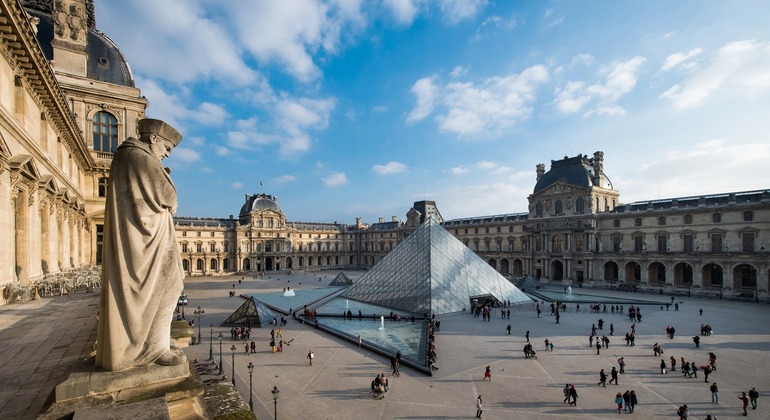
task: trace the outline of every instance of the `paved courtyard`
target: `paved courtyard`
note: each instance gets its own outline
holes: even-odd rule
[[[234,285],[238,294],[326,286],[339,272],[329,271],[288,276],[280,274],[258,279],[236,276],[185,279],[189,305],[185,310],[188,321],[199,304],[205,311],[202,326],[203,343],[186,348],[189,359],[205,360],[213,347],[214,358],[219,359],[219,332],[226,337],[222,342],[224,370],[229,380],[232,370],[230,346],[236,344],[236,385],[247,402],[249,398],[248,362],[255,363],[253,395],[255,411],[259,419],[273,418],[272,387],[279,387],[278,418],[295,419],[423,418],[427,419],[472,418],[475,414],[475,398],[482,394],[485,419],[617,418],[613,400],[617,392],[634,389],[640,402],[633,416],[640,418],[676,418],[675,411],[681,403],[690,407],[690,418],[704,419],[707,413],[722,419],[742,417],[738,394],[755,386],[761,395],[758,410],[749,410],[749,417],[770,419],[770,379],[765,368],[770,364],[770,305],[682,297],[679,311],[661,309],[657,306],[641,306],[643,318],[637,325],[636,347],[626,346],[620,336],[630,329],[630,320],[624,315],[564,312],[558,325],[546,310],[540,319],[527,308],[512,311],[510,320],[502,320],[497,310],[489,323],[465,313],[441,316],[441,330],[436,337],[439,370],[431,377],[403,367],[400,377],[390,378],[389,360],[290,319],[283,332],[284,340],[293,340],[283,353],[271,353],[268,345],[270,328],[254,329],[252,336],[257,342],[257,354],[243,355],[241,345],[230,340],[229,328],[217,326],[244,302],[241,297],[228,297]],[[66,379],[66,369],[82,369],[94,337],[96,293],[0,307],[0,418],[34,418],[56,382]],[[659,374],[660,358],[653,356],[652,344],[661,343],[667,359],[672,356],[705,365],[710,350],[718,354],[717,369],[710,379],[719,383],[721,405],[714,405],[703,377],[687,378],[680,373]],[[596,349],[588,347],[589,328],[601,318],[607,322],[599,334],[608,334],[610,322],[616,330],[609,347],[596,356]],[[621,355],[626,361],[626,374],[620,377],[620,385],[597,386],[599,369],[609,372]],[[383,400],[372,400],[368,395],[370,382],[380,372],[386,372],[392,388]],[[579,395],[577,408],[563,403],[562,389],[566,383],[575,384]],[[526,329],[538,354],[538,359],[523,359],[522,351]],[[691,342],[703,322],[714,328],[713,336],[702,337],[700,350]],[[578,289],[576,293],[628,296],[633,294],[608,290]],[[665,335],[666,325],[676,326],[676,338],[668,339]],[[556,344],[553,352],[543,351],[545,337]],[[492,381],[482,381],[485,366],[492,368]],[[641,299],[663,301],[667,296],[639,295]],[[316,356],[311,367],[305,357],[311,348]],[[509,322],[513,326],[510,337],[505,330]],[[214,342],[210,344],[212,322]]]

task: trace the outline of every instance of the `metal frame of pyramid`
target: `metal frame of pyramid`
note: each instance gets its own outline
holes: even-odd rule
[[[500,301],[509,301],[513,303],[532,302],[530,298],[445,229],[434,218],[429,218],[343,293],[343,297],[419,314],[428,313],[444,314],[470,309],[472,298],[490,296]]]
[[[349,285],[353,284],[353,282],[348,276],[343,273],[345,272],[340,272],[332,281],[329,285],[330,286],[349,286]]]

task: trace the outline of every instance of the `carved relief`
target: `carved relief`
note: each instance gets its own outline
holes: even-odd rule
[[[82,11],[77,5],[73,4],[69,6],[69,14],[67,20],[68,25],[70,32],[70,38],[75,41],[79,40],[83,34],[86,28],[86,22],[82,15]]]
[[[55,23],[55,33],[57,37],[61,38],[65,38],[67,35],[68,21],[67,23],[68,18],[62,0],[56,0],[54,4],[54,12],[52,13],[52,17]]]

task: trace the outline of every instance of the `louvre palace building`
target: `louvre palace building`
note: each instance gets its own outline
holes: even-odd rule
[[[183,266],[188,276],[237,274],[253,277],[278,272],[336,269],[370,269],[427,219],[432,218],[505,277],[515,281],[530,276],[546,282],[568,285],[618,288],[768,300],[770,229],[770,190],[725,192],[720,194],[624,203],[603,168],[604,154],[596,151],[592,156],[578,155],[536,165],[528,212],[443,220],[435,201],[405,202],[405,214],[366,223],[359,218],[349,224],[291,221],[275,196],[263,192],[246,195],[238,214],[221,218],[175,217],[175,224]],[[5,305],[43,282],[72,271],[100,265],[104,204],[112,153],[121,142],[137,133],[136,121],[145,117],[146,103],[119,48],[96,27],[93,0],[0,0],[0,255],[0,287]]]

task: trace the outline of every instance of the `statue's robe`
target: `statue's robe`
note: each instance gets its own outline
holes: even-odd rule
[[[175,237],[173,218],[177,205],[176,189],[169,175],[147,144],[130,137],[120,145],[112,161],[106,199],[103,249],[102,254],[102,286],[97,341],[96,366],[111,371],[115,371],[152,363],[171,349],[170,326],[179,295],[183,290],[184,273]]]

